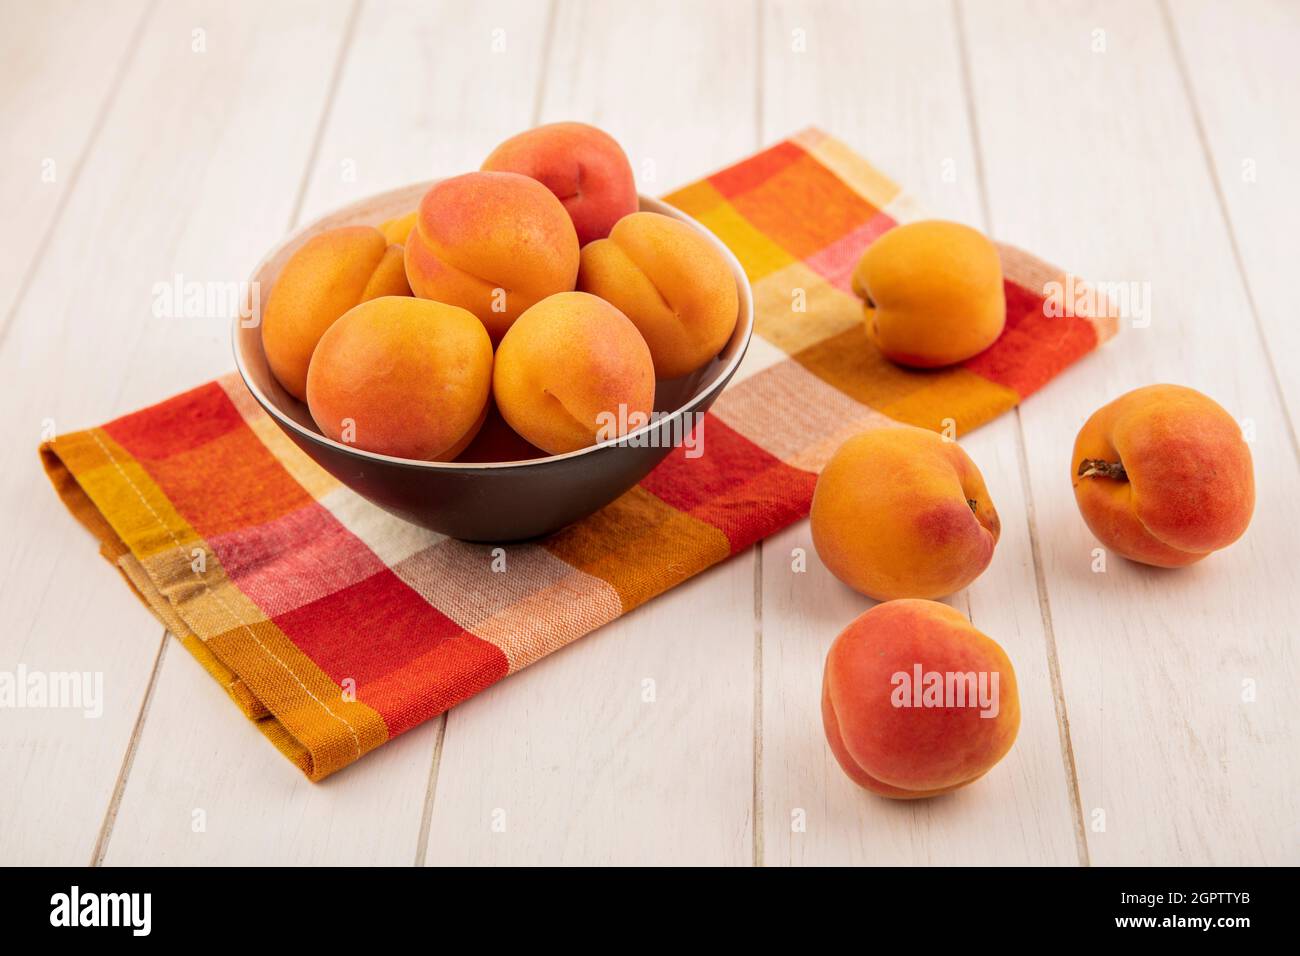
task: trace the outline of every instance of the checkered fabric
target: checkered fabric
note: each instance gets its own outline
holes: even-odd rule
[[[59,494],[140,596],[286,756],[314,781],[809,513],[816,474],[842,440],[867,426],[891,421],[964,432],[1010,408],[1116,331],[1112,317],[1047,314],[1044,289],[1065,276],[1023,252],[1002,247],[1007,307],[1006,332],[989,350],[956,367],[935,371],[906,370],[883,359],[863,334],[861,305],[849,291],[849,274],[865,246],[893,225],[918,216],[908,196],[843,144],[811,129],[666,197],[713,231],[737,254],[754,288],[757,332],[739,371],[704,421],[703,457],[689,458],[678,448],[637,487],[592,516],[539,542],[508,547],[506,573],[493,572],[491,546],[462,543],[402,522],[349,491],[307,458],[259,408],[236,376],[228,376],[102,426],[60,437],[40,448],[44,464]]]

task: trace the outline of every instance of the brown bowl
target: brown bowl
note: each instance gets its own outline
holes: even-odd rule
[[[660,462],[708,409],[739,366],[753,332],[752,294],[745,273],[729,249],[695,220],[657,199],[641,196],[640,209],[670,216],[695,227],[725,259],[735,275],[740,303],[737,325],[728,343],[716,358],[689,376],[657,382],[655,419],[620,439],[561,455],[507,462],[434,462],[399,458],[366,451],[325,438],[314,423],[305,404],[290,396],[271,375],[263,350],[259,322],[235,318],[233,335],[236,364],[246,386],[275,423],[310,457],[350,489],[398,517],[459,539],[484,542],[517,541],[544,535],[589,515],[632,488]],[[251,276],[261,304],[266,302],[282,266],[301,245],[318,233],[342,226],[379,223],[412,211],[432,183],[427,181],[376,195],[343,208],[295,232],[265,257]]]

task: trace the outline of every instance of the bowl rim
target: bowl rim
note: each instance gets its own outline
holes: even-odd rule
[[[398,457],[369,451],[339,442],[306,427],[289,416],[264,394],[248,372],[240,346],[240,334],[246,319],[238,312],[233,319],[231,341],[236,367],[245,386],[263,410],[280,425],[309,441],[344,453],[361,461],[377,462],[420,470],[470,472],[530,467],[581,457],[609,447],[635,446],[637,438],[659,430],[683,417],[726,386],[745,357],[753,337],[754,323],[752,289],[746,272],[732,251],[717,236],[688,214],[663,200],[638,193],[639,211],[659,212],[664,208],[672,210],[672,217],[683,221],[701,233],[724,257],[736,278],[739,293],[737,324],[743,326],[742,339],[732,358],[717,374],[713,382],[696,393],[684,404],[670,412],[654,413],[649,423],[627,434],[566,453],[516,461],[483,462],[432,461]],[[426,189],[441,180],[429,180],[375,193],[327,213],[294,230],[266,253],[253,269],[251,281],[288,246],[305,234],[314,232],[348,211],[390,194],[422,186]],[[261,309],[259,305],[257,329],[261,328]]]

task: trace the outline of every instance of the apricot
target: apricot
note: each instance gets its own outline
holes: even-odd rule
[[[493,378],[494,398],[506,422],[524,439],[551,454],[561,454],[614,438],[647,423],[654,406],[655,385],[654,368],[648,347],[632,322],[610,303],[587,293],[571,292],[552,295],[526,311],[508,331],[498,347]]]
[[[968,359],[992,345],[1003,331],[1006,311],[1001,263],[995,246],[978,230],[953,222],[927,220],[894,227],[868,246],[852,276],[852,288],[865,301],[864,314],[868,336],[886,357],[899,364],[927,368],[950,365]]]
[[[727,344],[738,320],[739,301],[735,279],[725,259],[701,233],[685,222],[655,213],[636,212],[618,221],[607,239],[596,240],[582,248],[578,288],[606,299],[622,311],[637,327],[648,344],[658,377],[668,379],[688,374],[708,362]]]
[[[855,619],[834,641],[827,656],[822,689],[822,715],[828,743],[841,768],[858,786],[887,797],[906,800],[933,796],[965,786],[987,773],[1012,748],[1021,721],[1015,672],[1004,650],[951,607],[927,600],[898,600],[880,604]]]
[[[414,226],[417,216],[417,211],[413,211],[405,215],[388,220],[380,224],[378,228],[385,236],[390,243],[398,244],[404,246],[411,230]]]
[[[1253,514],[1255,494],[1252,459],[1238,423],[1216,402],[1193,389],[1174,385],[1152,385],[1128,392],[1095,412],[1082,427],[1073,446],[1071,473],[1077,505],[1090,531],[1108,548],[1132,560],[1163,568],[1189,565],[1236,541],[1245,531]]]
[[[337,228],[314,236],[292,255],[278,274],[262,316],[261,333],[264,351],[272,374],[289,393],[300,400],[306,399],[306,382],[310,360],[322,335],[342,315],[357,304],[381,296],[411,295],[404,272],[402,247],[390,243],[379,230],[369,226]]]
[[[407,277],[414,295],[465,308],[481,320],[494,342],[499,340],[519,315],[546,296],[574,289],[579,263],[578,241],[572,222],[560,201],[540,182],[520,174],[501,172],[474,172],[443,180],[433,185],[423,197],[405,247]]]
[[[519,173],[540,181],[563,203],[571,218],[581,245],[607,236],[616,222],[638,209],[638,198],[631,166],[623,150],[613,138],[598,128],[578,122],[559,122],[538,127],[515,136],[500,144],[483,163],[482,170]]]
[[[959,446],[928,430],[906,426],[881,426],[851,437],[837,450],[818,478],[811,508],[811,531],[817,552],[828,569],[851,588],[878,600],[940,597],[962,589],[982,573],[991,560],[1001,525],[979,469]]]
[[[426,460],[451,460],[466,448],[484,422],[491,382],[493,357],[491,343],[482,323],[465,309],[411,297],[380,297],[353,307],[325,332],[313,356],[307,378],[307,401],[312,417],[327,437],[373,452],[403,458]]]

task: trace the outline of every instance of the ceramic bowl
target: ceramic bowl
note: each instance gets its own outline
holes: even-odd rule
[[[656,199],[641,196],[640,210],[668,215],[695,227],[725,259],[735,276],[740,311],[735,329],[724,349],[704,367],[685,377],[657,382],[656,414],[651,423],[618,439],[565,454],[520,461],[498,462],[435,462],[397,458],[356,448],[325,437],[314,424],[305,404],[290,396],[270,374],[257,322],[236,318],[233,333],[236,364],[246,386],[271,419],[312,459],[350,489],[398,517],[455,538],[481,542],[517,541],[549,534],[602,508],[642,480],[686,435],[721,392],[741,362],[753,332],[753,306],[749,282],[734,255],[712,233],[680,211]],[[347,225],[376,224],[414,210],[432,182],[407,186],[364,199],[324,217],[289,236],[263,259],[251,276],[261,304],[266,302],[284,262],[306,241],[320,232]]]

